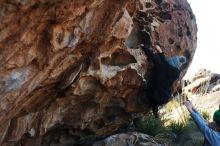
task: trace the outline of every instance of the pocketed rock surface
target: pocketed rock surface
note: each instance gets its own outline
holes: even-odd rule
[[[143,103],[141,99],[145,98],[144,87],[150,76],[151,68],[147,59],[139,45],[143,40],[143,36],[138,32],[143,29],[147,34],[145,38],[149,46],[154,47],[159,44],[167,57],[175,55],[185,55],[190,62],[184,66],[180,79],[184,75],[193,57],[196,48],[197,32],[196,20],[189,5],[186,0],[71,0],[0,0],[0,145],[7,146],[21,145],[26,146],[43,146],[60,144],[69,136],[73,139],[79,137],[99,137],[111,134],[134,118],[149,112],[149,103]]]

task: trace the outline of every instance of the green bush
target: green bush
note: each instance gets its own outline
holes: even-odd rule
[[[166,112],[170,113],[174,111],[172,110],[175,110],[178,106],[178,102],[174,100],[172,100],[166,104],[165,108]]]
[[[189,126],[188,121],[184,122],[181,122],[171,121],[169,125],[168,126],[168,127],[171,131],[177,135],[182,135],[188,132],[189,130],[188,124]]]
[[[201,113],[205,120],[208,121],[209,121],[211,117],[209,113],[206,111],[202,111]]]
[[[204,142],[204,140],[202,139],[196,139],[198,140],[194,140],[192,145],[195,146],[202,146]]]
[[[144,117],[143,117],[135,120],[134,122],[135,128],[136,126],[137,131],[148,134],[152,136],[154,136],[165,131],[165,129],[164,124],[165,120],[161,120],[160,118],[156,118],[152,115]]]

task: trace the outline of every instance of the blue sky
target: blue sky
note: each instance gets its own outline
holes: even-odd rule
[[[196,17],[198,29],[198,35],[197,33],[198,38],[197,47],[195,55],[193,59],[193,61],[185,77],[189,77],[198,71],[199,69],[204,68],[211,70],[211,71],[216,73],[220,73],[220,0],[188,0],[194,13]]]

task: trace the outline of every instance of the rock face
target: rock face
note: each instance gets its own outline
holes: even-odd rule
[[[153,139],[148,135],[140,133],[134,132],[133,133],[121,134],[119,134],[113,135],[105,139],[105,140],[94,143],[93,146],[166,146],[166,144],[160,144]]]
[[[1,145],[23,145],[27,146],[52,145],[52,137],[56,143],[62,142],[62,135],[81,137],[97,137],[110,134],[139,114],[148,112],[149,106],[141,102],[141,97],[146,98],[143,91],[145,81],[144,76],[150,74],[149,63],[139,45],[143,39],[138,30],[145,30],[148,34],[148,45],[154,47],[157,43],[162,47],[167,57],[178,54],[185,55],[191,63],[196,46],[196,36],[197,30],[195,18],[189,5],[185,0],[80,0],[0,0],[0,141]],[[182,74],[184,74],[189,64],[187,64]],[[59,141],[57,137],[61,137]]]
[[[215,73],[211,73],[211,71],[204,69],[200,69],[192,78],[192,79],[184,81],[186,82],[186,86],[183,88],[183,92],[187,95],[190,96],[192,94],[206,94],[204,93],[219,91],[220,89],[220,75]]]

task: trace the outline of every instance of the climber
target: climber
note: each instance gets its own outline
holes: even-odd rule
[[[190,112],[191,116],[198,127],[204,136],[205,138],[204,142],[204,146],[220,146],[220,106],[219,104],[219,109],[216,111],[215,112],[213,116],[213,122],[208,125],[206,121],[198,111],[196,111],[196,110],[192,104],[191,101],[188,100],[184,102],[184,104],[189,112]]]
[[[187,61],[186,57],[182,56],[176,56],[166,59],[164,54],[159,46],[157,45],[155,49],[160,53],[153,53],[150,49],[146,47],[145,40],[144,43],[143,50],[149,59],[152,60],[153,64],[154,64],[153,69],[152,75],[147,83],[146,92],[147,97],[150,102],[155,117],[158,117],[158,106],[162,105],[168,102],[171,97],[172,92],[171,91],[174,81],[178,79],[179,78],[181,66],[187,62]]]

